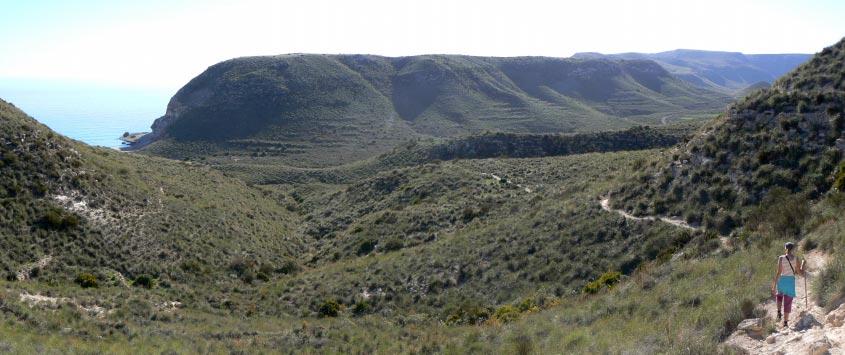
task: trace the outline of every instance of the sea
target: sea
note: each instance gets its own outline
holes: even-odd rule
[[[121,146],[120,138],[124,132],[148,132],[153,121],[164,114],[169,99],[175,93],[176,89],[144,88],[61,81],[39,80],[0,79],[0,98],[15,105],[32,117],[59,133],[73,139],[92,145],[116,148]]]

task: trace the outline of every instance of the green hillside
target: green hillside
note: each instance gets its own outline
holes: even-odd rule
[[[845,39],[773,84],[746,97],[687,137],[693,126],[638,127],[620,131],[561,135],[498,133],[420,140],[387,149],[384,154],[334,167],[275,166],[284,161],[259,153],[246,163],[243,155],[220,155],[221,144],[190,138],[184,147],[197,161],[177,161],[86,146],[53,133],[7,103],[0,102],[0,138],[2,213],[0,261],[8,277],[0,283],[0,351],[19,353],[521,353],[731,353],[722,344],[743,319],[763,316],[762,302],[769,299],[770,264],[785,240],[799,241],[799,252],[829,254],[831,261],[813,282],[817,303],[828,311],[845,301],[845,217],[845,167],[842,162]],[[416,120],[434,116],[403,100],[403,116],[419,110]],[[396,82],[386,79],[367,81],[377,93]],[[584,84],[580,95],[599,97],[605,89]],[[201,103],[211,92],[193,88],[186,97]],[[511,81],[529,89],[540,78],[527,75]],[[148,149],[160,149],[177,140],[163,136]],[[237,99],[215,109],[226,110],[239,106]],[[170,112],[191,112],[178,101]],[[420,128],[402,118],[411,133]],[[228,134],[246,134],[233,124]],[[672,218],[678,216],[692,223],[690,227]]]
[[[236,329],[259,333],[291,334],[291,325],[305,321],[321,325],[319,329],[276,341],[286,346],[311,347],[317,333],[347,322],[406,322],[409,318],[430,326],[443,323],[455,328],[484,322],[495,308],[504,307],[511,317],[556,305],[561,297],[580,294],[587,283],[608,271],[631,272],[644,262],[662,259],[684,246],[693,245],[703,253],[713,248],[712,237],[656,223],[629,223],[615,214],[601,210],[596,197],[645,161],[655,151],[596,153],[555,157],[458,160],[390,166],[344,183],[267,185],[257,189],[223,176],[208,167],[84,146],[53,133],[4,102],[4,157],[15,155],[19,160],[4,159],[7,191],[5,221],[17,221],[3,232],[3,261],[9,276],[0,295],[0,312],[6,321],[0,329],[1,338],[28,339],[53,329],[70,329],[61,334],[48,335],[51,345],[95,335],[105,342],[75,343],[73,350],[93,346],[102,351],[111,344],[134,343],[138,349],[156,348],[164,338],[183,349],[230,347],[233,340],[243,337]],[[633,137],[668,137],[642,128],[618,134],[619,148],[629,148]],[[65,305],[55,314],[47,304],[27,300],[30,294],[46,295]],[[402,343],[375,345],[372,340],[392,336],[396,329],[383,332],[355,349],[391,347]],[[554,145],[562,153],[580,140],[560,136]],[[366,325],[344,331],[345,337],[359,337]],[[29,346],[16,340],[0,344],[20,350]],[[516,141],[537,142],[532,136],[512,136]],[[194,346],[182,342],[191,338],[201,339]],[[529,302],[510,311],[509,304]],[[31,264],[50,255],[42,265]]]
[[[662,117],[678,118],[683,115],[720,110],[727,101],[726,96],[694,87],[673,77],[664,69],[650,61],[581,60],[535,57],[503,58],[456,56],[423,56],[392,58],[362,55],[293,55],[239,58],[214,65],[183,87],[171,100],[166,114],[153,124],[153,133],[143,138],[139,144],[146,153],[181,159],[224,155],[236,159],[246,156],[276,157],[295,167],[337,165],[383,153],[414,137],[454,137],[488,131],[519,133],[562,133],[620,129],[632,126],[637,122],[659,122]]]
[[[130,280],[144,274],[184,290],[184,286],[211,280],[228,281],[230,262],[243,258],[276,268],[292,260],[302,249],[301,239],[294,233],[296,216],[281,207],[285,197],[248,187],[242,182],[225,177],[209,168],[87,146],[58,135],[36,122],[9,103],[0,100],[0,167],[0,222],[0,264],[7,279],[14,280],[25,266],[48,257],[47,264],[30,272],[43,282],[70,283],[80,274],[90,273],[106,284],[120,275]]]
[[[691,121],[654,128],[641,126],[619,131],[567,134],[539,134],[487,133],[456,138],[413,140],[392,149],[388,152],[374,157],[338,166],[322,168],[301,168],[288,165],[283,160],[270,157],[243,157],[234,162],[228,157],[213,156],[201,160],[214,168],[253,184],[268,185],[314,183],[343,184],[357,181],[383,171],[442,161],[461,159],[548,157],[598,152],[609,152],[669,147],[683,140],[701,125],[702,121]]]
[[[730,110],[708,126],[688,143],[677,148],[671,155],[652,162],[655,168],[640,173],[640,179],[645,183],[625,186],[614,193],[614,203],[637,214],[664,214],[682,216],[690,222],[726,233],[753,220],[761,211],[755,209],[765,202],[771,191],[794,192],[807,199],[816,199],[832,188],[837,188],[843,171],[841,164],[844,152],[845,108],[845,40],[826,49],[805,64],[775,82],[771,88],[757,91],[731,106]]]

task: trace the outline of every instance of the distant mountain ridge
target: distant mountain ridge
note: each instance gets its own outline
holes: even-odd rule
[[[277,56],[237,58],[214,65],[179,90],[168,106],[167,113],[153,124],[153,132],[140,142],[149,152],[180,159],[202,150],[206,154],[241,149],[267,155],[303,156],[302,161],[323,160],[330,156],[341,162],[359,159],[382,153],[409,139],[420,137],[452,137],[488,131],[519,133],[560,133],[623,129],[643,120],[656,121],[667,115],[719,110],[728,102],[728,96],[691,85],[675,77],[653,61],[641,60],[571,59],[536,57],[497,58],[450,55],[429,55],[393,58],[369,55],[290,54]]]
[[[670,51],[655,53],[632,53],[604,54],[588,52],[584,53],[576,53],[572,58],[606,58],[632,60],[654,60],[671,73],[688,82],[699,87],[711,89],[728,94],[737,95],[750,86],[762,82],[771,83],[781,76],[785,74],[811,58],[812,54],[745,54],[737,52],[729,52],[679,49]]]

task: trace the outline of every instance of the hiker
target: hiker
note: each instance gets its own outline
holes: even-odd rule
[[[797,256],[792,255],[796,245],[790,241],[784,244],[785,254],[778,257],[777,271],[771,287],[772,296],[776,296],[777,312],[777,316],[778,322],[781,318],[781,305],[783,305],[783,326],[788,327],[789,316],[791,311],[793,298],[796,297],[796,275],[804,277],[804,260],[799,265]]]

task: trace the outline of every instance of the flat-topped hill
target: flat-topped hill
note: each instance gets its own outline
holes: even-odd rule
[[[172,99],[164,116],[155,121],[152,133],[142,138],[138,146],[145,146],[148,152],[175,158],[202,156],[239,151],[274,156],[283,155],[296,165],[335,164],[356,160],[382,153],[412,137],[453,137],[488,131],[519,133],[560,133],[623,129],[637,122],[658,122],[662,117],[722,109],[727,102],[727,96],[696,87],[676,78],[656,63],[644,60],[569,59],[537,57],[504,58],[437,55],[392,58],[368,55],[327,55],[293,54],[279,56],[238,58],[214,65],[183,87]]]

